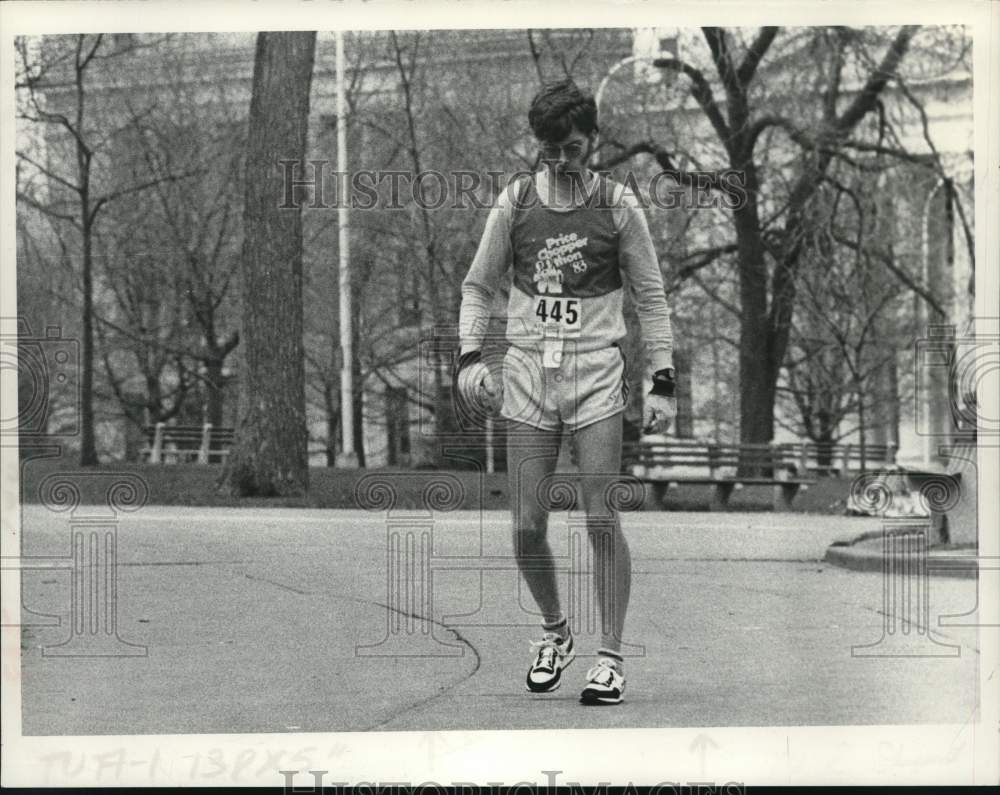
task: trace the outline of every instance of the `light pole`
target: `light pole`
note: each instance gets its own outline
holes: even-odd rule
[[[613,65],[609,69],[600,82],[594,96],[598,120],[600,120],[600,107],[602,98],[608,83],[613,76],[623,67],[636,62],[645,60],[654,61],[666,58],[673,58],[674,54],[667,51],[663,51],[656,53],[650,53],[627,56],[621,59]],[[594,147],[595,153],[599,142],[599,134],[595,136]]]
[[[336,34],[337,114],[337,151],[339,188],[338,193],[339,306],[340,320],[341,376],[341,401],[342,448],[337,457],[336,464],[338,468],[358,468],[358,459],[354,446],[353,389],[352,299],[351,290],[349,236],[349,207],[346,188],[349,183],[347,176],[347,144],[345,64],[343,32],[338,30]]]
[[[936,377],[928,374],[926,392],[921,401],[927,424],[924,442],[924,468],[930,468],[935,435],[937,431],[936,414],[934,407],[938,382]],[[938,191],[946,182],[946,177],[940,177],[925,199],[922,215],[922,287],[930,293],[929,240],[929,213],[932,202]],[[929,333],[930,310],[926,298],[920,302],[921,309],[920,316],[924,334]]]

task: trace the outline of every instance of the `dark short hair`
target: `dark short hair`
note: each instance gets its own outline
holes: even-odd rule
[[[574,127],[586,135],[598,131],[597,118],[597,108],[593,96],[582,91],[571,78],[559,82],[548,84],[539,91],[532,100],[528,115],[529,124],[536,138],[542,141],[558,141],[567,137]]]

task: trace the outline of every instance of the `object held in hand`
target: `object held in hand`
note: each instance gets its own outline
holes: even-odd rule
[[[502,389],[482,359],[481,351],[475,350],[461,355],[456,368],[455,381],[455,392],[462,405],[475,415],[497,416],[502,404]]]

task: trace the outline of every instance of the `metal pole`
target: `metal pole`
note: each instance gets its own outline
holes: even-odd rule
[[[925,468],[930,467],[933,456],[934,436],[937,431],[936,414],[934,410],[935,396],[933,392],[937,385],[936,377],[929,372],[925,376],[926,390],[921,402],[927,424],[926,433],[924,441],[924,459],[923,464]],[[945,178],[941,177],[925,199],[922,216],[922,287],[930,293],[929,272],[929,213],[932,202],[937,192],[944,183]],[[929,334],[930,309],[927,305],[926,300],[920,300],[921,316],[923,323],[922,331],[925,335]]]
[[[623,67],[627,65],[638,61],[649,60],[655,61],[667,57],[674,57],[670,52],[661,52],[654,54],[645,54],[626,56],[613,65],[601,80],[595,93],[594,97],[597,116],[600,124],[600,104],[610,78],[615,74]],[[595,152],[599,144],[599,135],[595,135],[594,144],[593,148]]]
[[[612,76],[624,66],[635,61],[643,59],[655,59],[662,56],[658,55],[634,55],[625,57],[612,66],[602,79],[595,94],[595,105],[599,116],[600,102],[608,82]]]
[[[594,96],[595,102],[595,108],[597,112],[598,123],[600,123],[600,103],[608,82],[613,75],[621,68],[626,65],[642,58],[650,58],[659,56],[638,56],[634,55],[625,57],[612,66],[602,79],[598,86]],[[599,134],[595,136],[593,150],[595,153],[599,144]]]
[[[487,417],[485,427],[486,455],[486,470],[487,474],[493,474],[495,470],[494,459],[493,428],[493,422],[491,417]]]
[[[337,112],[337,151],[339,188],[338,193],[339,300],[341,363],[341,395],[342,449],[337,461],[338,468],[355,468],[359,465],[354,447],[353,386],[352,304],[350,268],[349,233],[349,210],[347,192],[347,142],[345,66],[343,31],[336,31]]]

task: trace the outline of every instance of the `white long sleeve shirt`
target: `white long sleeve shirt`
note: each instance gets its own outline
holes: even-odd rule
[[[510,183],[499,195],[489,215],[476,255],[461,288],[460,337],[463,352],[481,347],[495,297],[509,284],[510,292],[507,304],[507,337],[511,344],[531,349],[552,333],[574,340],[577,351],[605,348],[626,336],[622,304],[624,283],[630,287],[652,371],[673,366],[670,314],[658,263],[643,210],[635,196],[622,184],[588,173],[587,191],[603,187],[609,200],[602,206],[587,206],[580,191],[575,204],[543,170]]]

